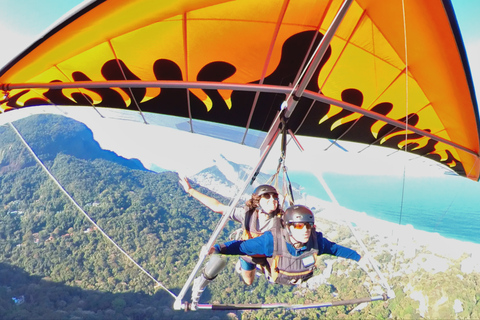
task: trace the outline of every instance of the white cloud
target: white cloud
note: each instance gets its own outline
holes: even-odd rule
[[[396,151],[385,147],[371,146],[366,149],[364,144],[342,141],[338,143],[344,150],[336,146],[331,146],[330,140],[307,137],[297,137],[306,151],[300,153],[293,144],[289,145],[287,162],[289,169],[298,170],[302,170],[302,168],[309,168],[311,172],[318,175],[324,172],[331,172],[340,173],[348,175],[370,175],[393,176],[401,176],[405,173],[408,176],[443,176],[447,168],[442,166],[431,160],[423,157],[402,151]]]
[[[154,164],[164,169],[176,171],[184,167],[183,174],[192,175],[207,167],[214,165],[214,161],[219,161],[221,154],[236,163],[255,166],[260,156],[260,150],[235,143],[179,130],[175,128],[144,124],[136,113],[122,113],[116,109],[108,117],[106,108],[101,112],[107,117],[102,119],[93,108],[83,107],[54,108],[50,107],[38,107],[19,110],[13,113],[4,114],[1,120],[5,121],[35,113],[59,113],[85,123],[94,132],[94,137],[104,149],[111,150],[126,158],[138,158],[147,168]],[[406,176],[442,176],[447,169],[433,161],[419,156],[383,147],[371,147],[359,153],[365,146],[361,144],[349,142],[339,142],[348,152],[335,146],[325,150],[331,144],[328,140],[302,136],[298,138],[305,151],[300,151],[293,142],[288,144],[286,163],[289,171],[309,171],[318,176],[325,172],[333,172],[353,175],[358,174],[366,175],[401,176],[406,169]],[[276,141],[261,171],[268,172],[276,169],[280,155],[280,141]]]
[[[2,34],[1,39],[0,62],[0,68],[1,68],[20,53],[27,47],[35,40],[35,36],[27,35],[20,33],[15,30],[10,28],[6,25],[0,21],[0,29]]]

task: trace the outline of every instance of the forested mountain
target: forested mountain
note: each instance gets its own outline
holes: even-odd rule
[[[387,248],[379,248],[375,257],[381,264],[391,262],[396,276],[391,280],[398,298],[387,302],[373,302],[356,312],[355,305],[303,311],[272,310],[229,313],[225,311],[172,311],[174,297],[158,287],[102,235],[60,190],[33,159],[8,126],[2,126],[0,138],[0,287],[0,319],[230,319],[267,319],[352,318],[356,319],[419,318],[418,303],[403,292],[404,288],[420,284],[425,292],[432,292],[432,302],[444,299],[465,301],[462,318],[478,318],[480,314],[476,285],[480,280],[477,274],[462,274],[462,285],[458,286],[459,267],[454,264],[453,272],[436,274],[420,271],[413,273],[402,272],[400,261],[407,265],[410,261],[400,253],[398,262]],[[15,125],[51,172],[74,200],[117,244],[176,296],[196,263],[201,246],[207,241],[219,217],[187,195],[178,183],[178,176],[171,172],[155,173],[147,170],[136,161],[117,157],[114,153],[100,149],[84,125],[63,117],[42,115],[17,121]],[[268,285],[261,276],[252,287],[245,286],[233,269],[237,258],[231,257],[226,268],[209,286],[200,299],[204,303],[307,303],[366,297],[375,287],[368,275],[351,262],[336,259],[329,279],[313,288]],[[328,238],[347,246],[357,248],[347,228],[324,221],[318,221]],[[431,311],[430,318],[452,318],[456,316],[449,303],[438,303]],[[238,226],[230,222],[220,238],[221,243]],[[223,201],[227,200],[203,187],[194,185],[201,191]],[[369,245],[379,247],[375,239],[370,239]],[[328,256],[322,260],[332,264]]]
[[[110,243],[101,234],[57,187],[33,159],[8,126],[3,126],[0,143],[2,156],[0,182],[1,191],[0,198],[0,252],[2,262],[0,315],[2,319],[62,318],[69,319],[75,315],[81,318],[103,319],[108,316],[114,319],[131,318],[139,312],[138,319],[143,319],[146,315],[160,319],[171,311],[174,299],[161,290],[157,292],[152,281],[143,274]],[[71,196],[106,233],[156,278],[177,294],[196,260],[200,244],[205,242],[218,217],[196,203],[180,188],[177,175],[172,173],[156,174],[147,170],[137,162],[115,156],[112,152],[101,150],[84,124],[58,116],[36,116],[15,123],[15,125],[51,172]],[[25,296],[25,303],[16,306],[12,301],[12,297]],[[131,293],[131,299],[126,300],[120,293]],[[42,133],[36,136],[33,128]],[[101,303],[95,296],[103,296]],[[57,303],[60,295],[63,302]],[[138,305],[146,302],[147,306]]]
[[[130,169],[147,170],[139,160],[135,159],[126,159],[111,151],[102,149],[96,140],[94,140],[92,131],[84,124],[67,117],[56,115],[34,115],[15,122],[14,125],[36,154],[40,157],[42,161],[52,161],[60,154],[69,155],[79,159],[88,160],[102,159],[119,164]],[[0,172],[5,172],[20,169],[33,165],[34,160],[19,142],[20,140],[9,125],[0,126]]]

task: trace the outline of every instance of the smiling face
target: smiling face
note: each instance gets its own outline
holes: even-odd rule
[[[264,193],[260,198],[259,203],[264,212],[268,213],[272,213],[273,212],[277,209],[278,205],[278,194],[274,193]]]
[[[313,225],[309,223],[290,223],[292,224],[288,224],[288,226],[290,233],[291,241],[293,244],[298,243],[307,243],[309,239]]]

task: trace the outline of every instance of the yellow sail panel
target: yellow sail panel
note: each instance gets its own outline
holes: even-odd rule
[[[196,1],[186,0],[167,0],[163,1],[151,0],[117,0],[113,1],[101,1],[98,5],[94,3],[89,11],[77,17],[36,47],[35,52],[24,57],[5,73],[5,82],[25,82],[34,74],[51,65],[53,60],[57,63],[98,45],[108,40],[129,32],[178,15],[196,9],[224,2],[227,0],[200,0]]]
[[[128,69],[140,79],[147,81],[154,81],[164,76],[155,73],[159,72],[154,63],[160,58],[174,62],[183,76],[175,80],[185,80],[185,62],[183,53],[185,49],[183,41],[183,23],[182,16],[176,16],[175,19],[171,19],[153,24],[133,31],[114,38],[110,41],[116,56],[128,67]]]
[[[472,104],[470,88],[460,54],[455,35],[452,31],[452,26],[445,11],[445,4],[441,1],[421,1],[409,0],[405,1],[405,25],[403,19],[401,1],[384,2],[386,1],[359,0],[358,3],[367,10],[368,14],[383,33],[400,57],[405,61],[405,39],[407,44],[408,63],[410,71],[428,99],[432,103],[440,118],[452,124],[444,123],[445,127],[459,126],[467,129],[448,133],[453,140],[471,146],[473,150],[478,151],[478,131],[476,121],[469,121],[465,118],[476,118],[476,108]],[[447,115],[452,108],[458,111],[453,115]],[[404,24],[406,28],[404,33]]]

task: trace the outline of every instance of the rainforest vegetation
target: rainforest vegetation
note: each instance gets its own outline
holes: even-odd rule
[[[463,318],[480,318],[478,287],[480,277],[476,274],[463,275],[461,287],[456,273],[437,274],[419,273],[399,276],[392,279],[397,298],[386,302],[381,301],[368,304],[361,311],[354,311],[354,305],[296,311],[278,309],[257,311],[173,311],[174,298],[130,261],[102,234],[101,230],[174,295],[178,294],[198,259],[200,248],[208,239],[220,217],[186,194],[179,184],[177,174],[170,172],[155,173],[144,168],[138,160],[128,160],[101,149],[83,124],[61,116],[36,116],[14,123],[47,168],[74,201],[70,200],[51,179],[22,144],[8,125],[0,126],[0,315],[2,319],[274,319],[307,319],[320,317],[354,319],[421,318],[417,310],[419,303],[403,293],[403,286],[420,284],[439,299],[448,294],[448,299],[461,298],[464,304]],[[314,289],[270,285],[260,276],[251,287],[245,286],[233,269],[237,258],[231,257],[226,268],[209,286],[200,299],[202,303],[299,303],[325,302],[365,297],[369,295],[367,275],[353,263],[345,260],[336,262],[329,282]],[[347,229],[323,222],[324,232],[335,229],[335,240],[347,244],[353,243]],[[456,318],[451,308],[439,304],[432,313],[443,319]],[[226,241],[229,234],[239,226],[230,221],[218,241]],[[194,187],[224,202],[229,201],[199,186]],[[386,253],[375,258],[380,262],[392,260],[392,256]],[[95,227],[86,215],[101,228]]]

